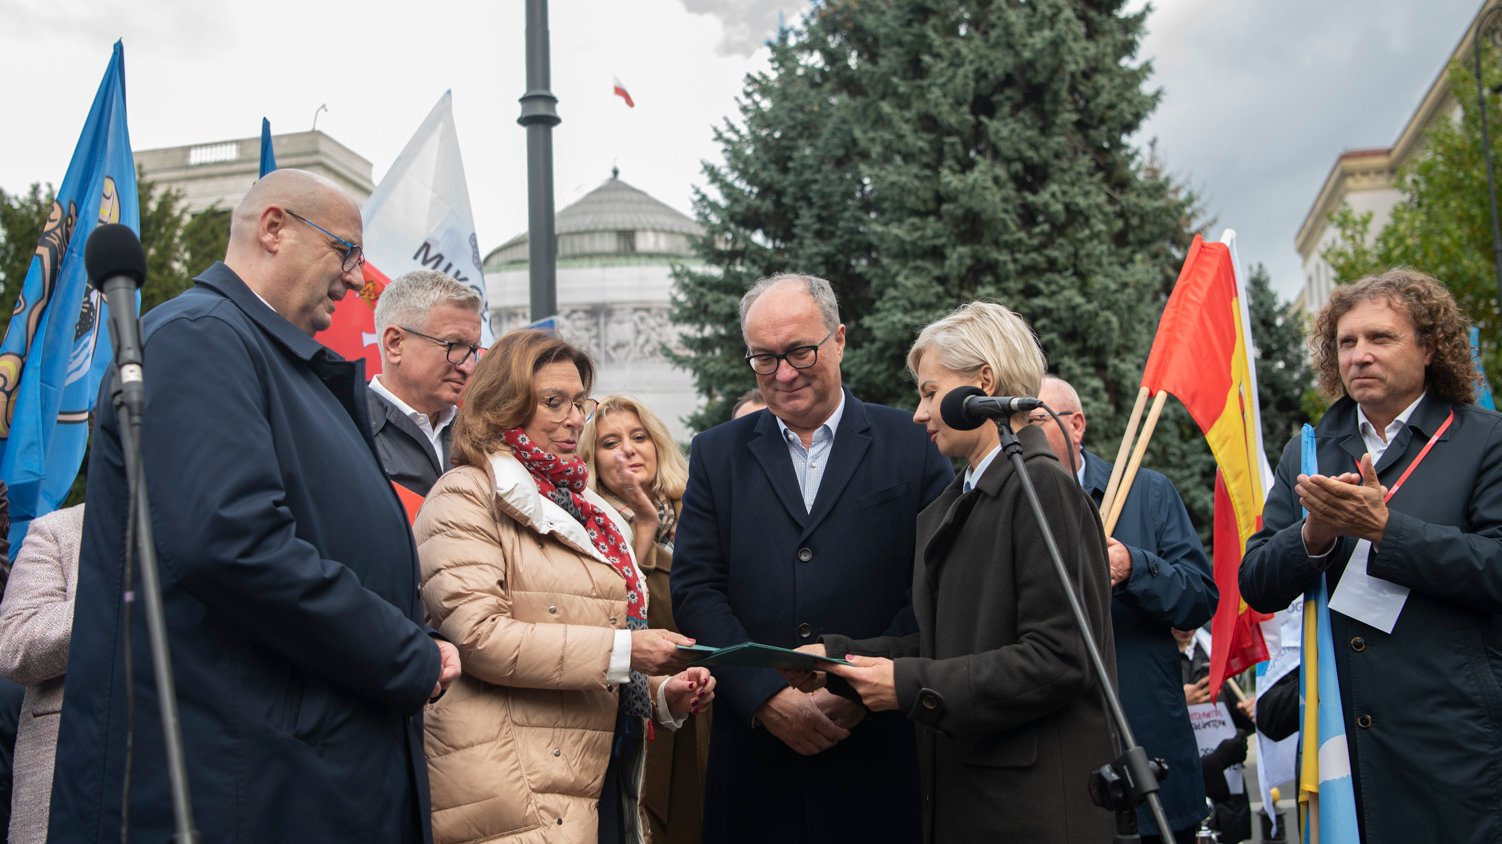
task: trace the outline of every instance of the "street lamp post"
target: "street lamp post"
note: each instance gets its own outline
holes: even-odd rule
[[[1481,52],[1481,36],[1491,21],[1502,9],[1502,5],[1490,7],[1478,20],[1473,36],[1473,55],[1478,107],[1480,115],[1481,139],[1485,157],[1489,206],[1493,248],[1494,266],[1498,289],[1499,311],[1502,311],[1502,226],[1499,226],[1498,206],[1495,182],[1493,153],[1489,135]]]
[[[547,21],[547,0],[526,0],[526,91],[520,99],[522,109],[517,122],[526,128],[528,159],[530,313],[534,322],[556,314],[556,260],[553,171],[551,128],[561,122],[556,110],[557,99],[550,90],[550,54]]]

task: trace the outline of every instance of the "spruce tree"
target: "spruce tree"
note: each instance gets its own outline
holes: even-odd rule
[[[912,407],[914,388],[904,372],[905,352],[921,327],[967,301],[987,297],[1019,311],[1036,331],[1054,371],[1074,383],[1091,415],[1091,444],[1108,458],[1114,456],[1162,308],[1190,239],[1193,199],[1131,142],[1158,99],[1147,87],[1149,65],[1135,58],[1146,12],[1128,13],[1120,0],[1042,0],[1016,4],[975,0],[825,0],[772,44],[769,70],[748,76],[735,118],[717,129],[725,163],[705,166],[708,189],[695,196],[695,214],[707,232],[698,250],[704,269],[679,268],[673,318],[691,334],[679,363],[693,373],[706,405],[689,423],[700,429],[726,420],[732,400],[755,381],[744,363],[736,303],[751,281],[777,271],[807,272],[831,280],[849,331],[844,382],[863,400]],[[1210,489],[1183,488],[1212,478],[1207,448],[1182,409],[1174,408],[1160,424],[1148,464],[1172,476],[1208,528]]]

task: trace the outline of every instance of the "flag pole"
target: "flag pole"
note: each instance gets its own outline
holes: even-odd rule
[[[1167,391],[1159,391],[1155,396],[1140,437],[1133,450],[1131,458],[1104,525],[1105,536],[1111,536],[1124,508],[1124,504],[1144,456],[1147,447],[1167,398]]]
[[[1140,388],[1115,459],[1109,481],[1104,494],[1101,506],[1102,513],[1109,513],[1118,487],[1124,472],[1131,445],[1135,438],[1150,391],[1146,386]]]

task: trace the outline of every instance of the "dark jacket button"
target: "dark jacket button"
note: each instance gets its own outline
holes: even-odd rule
[[[805,547],[800,549],[798,552],[798,559],[802,562],[809,562],[813,557],[813,553],[811,549]]]
[[[812,627],[807,623],[801,623],[797,629],[798,633],[801,638],[809,638],[812,634]]]
[[[1372,717],[1368,714],[1363,713],[1357,717],[1356,722],[1358,726],[1363,729],[1367,729],[1371,727],[1373,723]]]
[[[1366,648],[1366,642],[1361,636],[1355,636],[1350,641],[1350,646],[1353,652],[1363,652]]]

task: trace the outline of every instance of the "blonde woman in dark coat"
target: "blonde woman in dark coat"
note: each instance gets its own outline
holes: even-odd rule
[[[662,422],[652,411],[627,394],[603,398],[596,413],[580,434],[580,452],[589,470],[590,485],[632,524],[634,550],[651,595],[668,596],[676,527],[688,474],[688,462]],[[701,840],[705,777],[709,739],[710,711],[695,714],[678,732],[659,730],[648,745],[643,790],[643,803],[655,844],[693,844]],[[670,600],[658,599],[648,606],[649,627],[677,631]]]
[[[912,596],[918,635],[857,640],[839,636],[822,637],[829,656],[847,656],[854,666],[830,669],[851,684],[869,710],[900,710],[916,723],[925,813],[925,841],[937,843],[1014,841],[1035,844],[1096,844],[1113,836],[1113,815],[1092,805],[1087,793],[1087,773],[1114,758],[1096,676],[1021,484],[992,424],[962,432],[942,420],[939,407],[950,390],[973,385],[989,395],[1036,395],[1044,373],[1044,357],[1030,329],[1016,314],[998,304],[975,301],[923,329],[908,355],[908,366],[919,386],[915,418],[944,455],[965,460],[968,468],[919,515]],[[1015,424],[1024,460],[1107,665],[1114,665],[1106,545],[1097,511],[1068,469],[1060,465],[1041,430],[1025,423],[1025,414]]]

